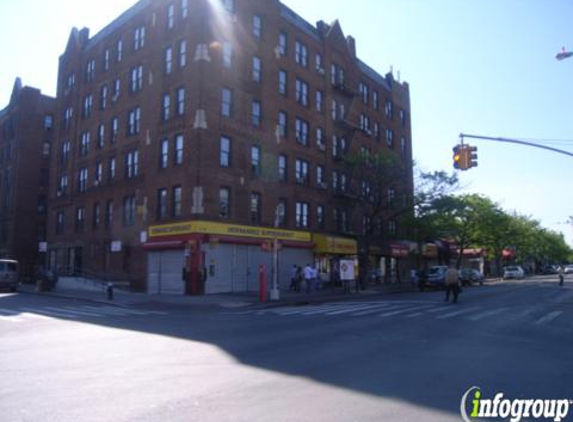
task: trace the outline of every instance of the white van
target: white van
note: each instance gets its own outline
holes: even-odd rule
[[[18,267],[18,261],[7,259],[0,259],[0,289],[9,289],[14,292],[18,289],[19,282]]]

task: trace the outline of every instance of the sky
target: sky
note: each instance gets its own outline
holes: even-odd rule
[[[329,23],[338,19],[345,34],[355,37],[358,56],[384,76],[392,68],[395,78],[408,82],[410,89],[413,154],[417,164],[423,171],[452,170],[452,147],[458,143],[460,133],[521,139],[573,152],[573,58],[562,61],[555,60],[554,56],[563,46],[573,50],[573,0],[352,0],[283,0],[283,2],[312,24],[321,19]],[[133,4],[136,0],[0,0],[0,110],[8,104],[15,77],[21,77],[24,84],[39,88],[46,94],[55,96],[58,59],[65,47],[72,27],[89,27],[91,37]],[[465,142],[478,147],[478,167],[459,173],[463,193],[478,193],[489,197],[504,209],[539,220],[544,227],[564,234],[567,242],[573,246],[573,225],[566,222],[573,213],[573,157],[531,147],[466,138]]]

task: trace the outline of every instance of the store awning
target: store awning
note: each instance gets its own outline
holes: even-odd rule
[[[174,240],[170,241],[150,241],[143,244],[142,246],[144,250],[166,250],[179,249],[183,249],[185,242],[181,240]]]

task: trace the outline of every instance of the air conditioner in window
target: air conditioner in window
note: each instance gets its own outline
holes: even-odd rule
[[[60,190],[59,190],[56,192],[56,196],[59,197],[63,196],[62,195],[62,191]]]
[[[281,55],[281,49],[279,45],[277,45],[274,49],[275,57],[278,59],[280,59]]]
[[[111,99],[113,101],[111,102],[115,102],[117,101],[119,97],[119,93],[117,93],[113,95]]]
[[[369,135],[367,136],[372,136],[372,133],[370,129],[364,129],[365,134]]]
[[[280,125],[277,125],[276,128],[276,134],[281,137],[285,137],[285,127]]]
[[[320,75],[325,75],[325,71],[324,68],[320,67],[319,68],[318,66],[317,71]]]
[[[318,142],[317,147],[320,151],[325,151],[326,147],[324,143],[319,143]]]
[[[94,187],[99,187],[100,183],[100,182],[99,180],[95,180],[94,183]]]

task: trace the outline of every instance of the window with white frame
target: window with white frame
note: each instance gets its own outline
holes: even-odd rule
[[[66,194],[68,185],[68,178],[66,170],[62,170],[59,180],[58,189],[59,195],[61,195]]]
[[[295,62],[304,67],[307,67],[308,61],[308,51],[307,46],[303,43],[297,40],[295,44]]]
[[[324,132],[322,127],[317,127],[316,130],[316,143],[319,150],[324,151],[325,149],[325,143],[324,136]]]
[[[182,39],[179,43],[179,59],[178,64],[180,68],[182,68],[186,66],[187,58],[187,41]]]
[[[126,226],[130,226],[135,224],[136,205],[135,200],[135,196],[132,195],[124,197],[123,202],[123,224]]]
[[[97,145],[99,149],[102,149],[105,145],[105,126],[104,124],[100,124],[98,125],[97,136]]]
[[[304,81],[298,78],[296,79],[295,88],[295,98],[298,103],[304,106],[308,106],[308,84]]]
[[[176,112],[178,116],[181,116],[185,114],[185,89],[182,87],[177,89],[176,95],[177,99],[177,103]]]
[[[117,101],[121,92],[121,80],[119,79],[115,79],[113,84],[112,101],[113,102]]]
[[[286,181],[288,178],[288,159],[286,155],[282,154],[281,153],[278,157],[278,172],[279,180],[282,181]]]
[[[295,173],[296,183],[303,186],[308,186],[309,182],[309,165],[308,161],[300,159],[296,159],[295,164]]]
[[[296,141],[301,144],[304,145],[308,145],[308,139],[309,123],[306,121],[300,118],[296,118],[295,125]]]
[[[262,211],[262,203],[261,194],[258,192],[251,192],[250,199],[250,219],[252,223],[260,223],[262,216],[261,209]]]
[[[164,169],[168,167],[169,157],[169,143],[168,139],[164,139],[160,141],[160,145],[159,168]]]
[[[115,157],[111,157],[109,160],[108,165],[108,180],[111,182],[114,178],[115,180],[116,168],[116,161]]]
[[[99,160],[96,164],[95,168],[94,177],[94,186],[97,186],[101,184],[103,180],[103,164]]]
[[[326,183],[325,182],[324,175],[325,177],[324,167],[321,165],[317,165],[316,168],[316,182],[318,187],[325,187]]]
[[[84,192],[87,190],[88,182],[88,169],[87,167],[83,167],[79,169],[78,178],[78,192]]]
[[[134,50],[137,51],[144,47],[145,41],[145,26],[139,26],[141,27],[136,28],[134,32]]]
[[[89,131],[85,131],[81,133],[80,140],[80,156],[84,156],[88,154],[90,150],[90,133]]]
[[[103,68],[105,71],[109,70],[110,66],[110,51],[109,49],[105,49],[104,53],[103,62]]]
[[[324,205],[317,205],[316,210],[316,222],[318,227],[322,229],[325,227],[325,209]]]
[[[254,35],[257,39],[261,39],[262,35],[262,19],[260,15],[254,14],[252,20],[252,29],[253,37]]]
[[[162,120],[165,121],[169,120],[171,111],[171,98],[169,94],[165,94],[163,95],[162,106]]]
[[[278,227],[282,227],[286,226],[287,220],[287,199],[285,198],[279,198],[276,209],[276,224]]]
[[[105,219],[105,227],[108,228],[112,226],[113,224],[113,212],[114,204],[113,200],[108,200],[107,202],[106,200]]]
[[[141,90],[142,90],[143,84],[143,65],[139,65],[131,69],[131,92],[137,92]]]
[[[385,115],[386,119],[391,120],[393,119],[393,104],[391,100],[387,99],[385,103]]]
[[[280,110],[278,114],[278,119],[277,123],[278,127],[278,135],[281,137],[286,137],[287,135],[288,123],[288,114],[284,111]]]
[[[93,206],[92,217],[92,227],[95,229],[99,228],[100,224],[100,206],[99,202],[95,202]]]
[[[186,18],[188,15],[188,0],[181,0],[181,12],[182,18]]]
[[[221,167],[230,167],[231,163],[231,141],[229,137],[222,136],[220,139],[220,152],[219,156],[220,156],[219,162]]]
[[[256,100],[252,100],[252,124],[257,127],[261,125],[261,105],[260,101]]]
[[[281,57],[282,56],[286,56],[288,52],[288,37],[286,33],[284,32],[280,32],[278,38],[278,51]]]
[[[95,60],[93,59],[88,60],[88,61],[86,65],[86,82],[90,82],[94,80],[95,76]]]
[[[261,147],[259,146],[252,146],[251,149],[251,172],[252,174],[257,176],[261,174]]]
[[[174,26],[174,6],[173,4],[169,4],[167,7],[167,27],[168,29],[172,29]]]
[[[375,110],[379,110],[379,96],[378,92],[374,90],[373,93],[373,107]]]
[[[232,112],[232,94],[231,90],[227,88],[223,88],[222,90],[222,94],[221,113],[223,116],[230,117]]]
[[[219,216],[223,218],[228,218],[230,215],[230,188],[226,187],[220,187],[219,192]]]
[[[138,134],[140,131],[141,112],[141,108],[140,107],[136,107],[135,109],[129,111],[128,114],[128,135],[132,136]]]
[[[182,134],[179,134],[175,136],[174,141],[174,165],[177,166],[181,165],[183,163],[184,145],[184,139]]]
[[[288,81],[287,72],[283,70],[279,70],[279,83],[278,87],[280,95],[286,96],[288,91]]]
[[[90,94],[84,97],[84,99],[82,113],[82,117],[85,118],[89,118],[91,115],[92,110],[93,106],[93,96]]]
[[[164,219],[167,218],[167,189],[163,188],[159,188],[157,191],[157,201],[156,216],[158,220]]]
[[[105,85],[100,88],[100,110],[104,110],[107,106],[108,89],[107,85]]]
[[[386,139],[387,145],[389,148],[393,148],[394,146],[394,131],[391,129],[386,129]]]
[[[117,41],[116,46],[116,62],[121,62],[123,54],[123,43],[121,39]]]
[[[223,66],[229,69],[232,65],[232,61],[233,51],[232,44],[228,42],[224,42],[223,45],[223,52],[222,56],[223,60]]]
[[[297,201],[295,205],[295,219],[297,228],[305,228],[309,227],[309,205],[307,202],[303,202]]]
[[[182,213],[182,187],[178,185],[177,185],[172,188],[172,202],[171,206],[172,212],[172,217],[180,217]]]
[[[125,178],[132,178],[137,176],[139,172],[138,163],[139,159],[138,158],[138,150],[133,150],[135,151],[128,152],[125,157]]]
[[[117,117],[113,117],[111,121],[110,128],[110,141],[113,145],[117,140],[118,135],[119,131],[119,120]]]
[[[317,90],[315,94],[315,101],[316,111],[321,112],[323,111],[323,93],[321,90]]]
[[[165,64],[164,69],[166,74],[170,74],[172,71],[173,51],[172,47],[171,46],[166,48],[165,53]]]
[[[85,216],[85,207],[81,206],[77,207],[76,206],[75,223],[75,231],[77,232],[81,232],[84,230]]]

